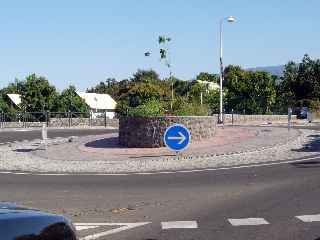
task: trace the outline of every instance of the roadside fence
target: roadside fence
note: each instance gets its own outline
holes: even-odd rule
[[[115,116],[114,110],[105,110],[107,111],[100,112],[94,113],[96,112],[52,112],[44,111],[46,112],[20,112],[10,113],[0,112],[0,128],[41,128],[44,122],[47,127],[67,128],[76,127],[110,127],[108,126],[117,127],[118,125],[118,120]]]

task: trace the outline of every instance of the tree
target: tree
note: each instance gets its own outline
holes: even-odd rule
[[[298,107],[305,106],[313,108],[316,103],[320,100],[320,59],[313,60],[306,54],[302,59],[301,63],[289,62],[285,67],[284,74],[281,79],[282,81],[278,87],[278,104],[285,108],[289,106],[294,107]]]
[[[51,85],[47,79],[43,77],[32,74],[27,77],[24,84],[24,90],[21,94],[23,108],[28,112],[37,112],[50,111],[54,110],[55,101],[58,94],[55,87]]]
[[[87,89],[88,94],[89,93],[108,94],[113,98],[113,99],[118,100],[121,90],[120,91],[121,84],[118,84],[120,83],[115,80],[117,79],[111,78],[107,78],[105,82],[101,82],[94,87]]]
[[[15,112],[20,111],[19,107],[12,103],[7,94],[21,94],[24,90],[25,89],[24,82],[17,79],[14,79],[16,80],[12,83],[9,83],[8,86],[0,90],[0,112],[12,113]]]
[[[165,88],[164,89],[162,84],[158,84],[152,83],[146,82],[148,83],[139,83],[134,85],[127,93],[122,95],[122,99],[121,100],[127,99],[128,103],[130,107],[136,107],[145,103],[152,100],[162,101],[166,100],[167,92]]]
[[[238,66],[228,66],[225,70],[226,110],[231,112],[231,108],[238,112],[244,112],[251,114],[261,114],[270,113],[272,107],[275,102],[276,98],[276,87],[275,80],[270,73],[264,72],[257,72],[245,71]]]
[[[192,82],[192,85],[189,92],[189,98],[196,102],[200,103],[201,93],[204,94],[206,91],[206,89],[204,85],[200,83],[196,82]]]
[[[217,113],[219,112],[220,100],[220,92],[216,90],[214,90],[207,92],[204,96],[204,104],[208,105],[209,108],[212,114]]]
[[[189,93],[192,86],[192,82],[190,81],[186,81],[178,79],[174,77],[172,77],[174,92],[175,90],[175,95],[180,96],[188,96]],[[169,83],[169,87],[171,83],[172,82]]]
[[[134,83],[138,83],[145,82],[143,83],[150,82],[161,81],[159,76],[155,71],[151,69],[152,70],[144,70],[138,69],[138,71],[134,74],[132,79],[130,80]]]
[[[196,79],[200,81],[213,82],[218,83],[219,79],[219,75],[215,74],[211,74],[206,72],[202,72],[198,74],[196,78]]]
[[[164,36],[159,36],[158,41],[160,49],[159,51],[160,53],[160,59],[168,69],[169,71],[169,79],[167,80],[171,81],[171,102],[170,107],[171,111],[173,109],[174,97],[174,82],[172,78],[172,68],[170,54],[169,47],[169,43],[170,43],[172,39],[170,37]]]
[[[55,108],[56,108],[58,112],[69,112],[67,111],[75,112],[79,112],[83,113],[88,111],[88,107],[83,99],[76,93],[76,89],[75,87],[71,85],[66,89],[62,91],[61,95],[57,96],[55,104],[56,104]]]

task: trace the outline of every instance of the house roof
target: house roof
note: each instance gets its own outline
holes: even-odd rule
[[[210,90],[216,90],[220,88],[220,85],[214,82],[205,81],[197,80],[198,83],[206,85],[207,89]]]
[[[20,105],[22,101],[21,100],[21,95],[19,94],[7,94],[7,95],[13,103],[17,106],[18,106]]]
[[[91,109],[105,109],[103,110],[111,109],[115,109],[116,107],[116,102],[110,95],[106,94],[89,93],[81,92],[77,92],[77,93],[85,102]]]

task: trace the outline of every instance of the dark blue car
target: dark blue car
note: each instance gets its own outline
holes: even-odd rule
[[[70,220],[62,216],[57,215],[43,212],[37,210],[21,208],[13,204],[0,203],[0,239],[3,240],[77,240],[76,231]]]
[[[308,115],[308,111],[309,111],[307,107],[302,107],[302,108],[298,110],[297,114],[297,118],[300,119],[307,119]]]

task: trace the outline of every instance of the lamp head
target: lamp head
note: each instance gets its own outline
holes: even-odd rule
[[[231,16],[229,16],[228,18],[227,16],[227,21],[231,23],[235,22],[236,21],[235,17]]]

